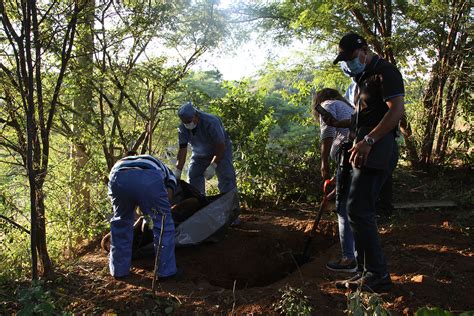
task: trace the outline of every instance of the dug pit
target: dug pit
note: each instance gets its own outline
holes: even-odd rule
[[[235,285],[236,289],[266,286],[286,277],[298,268],[293,255],[301,253],[307,236],[306,232],[312,223],[312,214],[302,214],[300,219],[295,219],[294,214],[290,217],[263,215],[247,215],[243,214],[241,225],[229,228],[218,243],[207,243],[196,246],[176,249],[176,260],[183,279],[194,283],[207,282],[215,286],[232,289]],[[337,241],[334,224],[323,220],[317,232],[313,237],[308,253],[313,256],[328,248]],[[149,260],[148,265],[152,266],[153,262]]]

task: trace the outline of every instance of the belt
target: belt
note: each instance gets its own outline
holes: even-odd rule
[[[145,170],[149,168],[132,167],[122,167],[118,169],[117,172],[125,171],[134,170]]]

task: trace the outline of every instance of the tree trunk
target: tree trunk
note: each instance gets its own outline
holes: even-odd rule
[[[441,127],[435,152],[437,163],[443,163],[448,147],[449,140],[455,135],[454,128],[454,123],[458,108],[458,104],[461,100],[462,96],[469,87],[468,78],[466,75],[472,73],[472,62],[468,62],[472,59],[472,50],[465,46],[468,38],[468,33],[463,28],[453,51],[453,55],[450,59],[450,69],[452,69],[447,88],[446,107],[444,116],[441,123]],[[466,51],[467,55],[463,53]]]
[[[467,38],[463,34],[463,30],[465,23],[465,16],[470,14],[470,7],[467,1],[454,1],[450,4],[450,8],[449,22],[446,18],[446,25],[447,33],[440,38],[438,61],[432,68],[432,78],[424,95],[423,100],[424,107],[427,113],[420,160],[422,164],[427,167],[433,162],[432,155],[438,124],[443,114],[443,104],[449,108],[445,112],[445,117],[452,110],[453,106],[450,102],[449,90],[447,99],[443,101],[445,93],[446,82],[453,76],[464,76],[465,74],[457,74],[456,60],[457,53],[463,51],[467,43]]]
[[[77,92],[73,104],[73,132],[74,132],[71,152],[73,161],[72,176],[73,183],[72,202],[71,204],[77,214],[89,214],[91,210],[90,193],[90,173],[85,166],[89,160],[89,155],[87,147],[86,136],[87,125],[91,119],[90,115],[93,101],[92,85],[93,73],[93,61],[94,39],[93,35],[95,2],[94,0],[81,0],[80,3],[84,8],[78,23],[77,52],[77,65],[75,73],[76,85]]]
[[[15,91],[21,103],[21,107],[15,107],[15,113],[10,112],[11,125],[15,131],[19,142],[18,146],[11,146],[22,158],[27,174],[30,192],[31,250],[32,280],[38,279],[38,264],[42,275],[49,276],[52,272],[52,265],[47,251],[45,210],[43,188],[48,169],[49,149],[49,137],[67,64],[69,60],[74,40],[76,20],[79,9],[75,1],[72,12],[64,12],[70,19],[65,26],[61,25],[63,34],[59,41],[62,46],[60,65],[57,72],[50,72],[58,75],[51,91],[47,88],[49,107],[44,106],[42,74],[42,56],[46,55],[45,59],[58,57],[57,51],[50,46],[45,47],[38,19],[39,10],[36,6],[36,1],[25,1],[17,2],[18,7],[15,11],[15,23],[11,23],[10,11],[6,10],[4,1],[0,0],[0,19],[8,41],[9,49],[14,56],[4,55],[0,61],[2,70],[7,73],[11,86]],[[16,73],[10,73],[8,67],[2,63],[5,59]],[[46,15],[41,18],[47,18],[48,10]],[[57,5],[57,1],[51,5]]]
[[[31,265],[32,280],[38,280],[38,255],[36,250],[37,248],[38,219],[37,221],[38,215],[36,205],[36,193],[33,169],[32,168],[32,163],[28,163],[28,174],[30,190],[30,226],[31,224],[30,232],[31,230],[30,239]],[[29,138],[28,141],[29,144]]]
[[[426,114],[422,144],[420,158],[421,165],[425,168],[429,166],[431,162],[431,157],[437,125],[440,116],[442,97],[442,92],[446,78],[442,74],[443,67],[438,64],[433,67],[431,80],[430,80],[427,88],[424,93],[423,100],[423,104]]]
[[[36,204],[37,222],[37,230],[36,245],[38,253],[39,261],[40,275],[47,278],[53,274],[53,266],[51,261],[47,250],[46,231],[46,225],[45,208],[44,201],[43,184],[36,186],[36,198],[37,206]]]

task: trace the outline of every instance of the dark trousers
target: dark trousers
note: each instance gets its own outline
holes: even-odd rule
[[[387,271],[386,262],[381,248],[381,244],[376,221],[376,216],[375,204],[381,189],[390,171],[383,169],[353,168],[350,177],[350,184],[347,207],[349,219],[354,236],[355,246],[357,253],[357,261],[360,268],[365,266],[365,270],[383,276]]]
[[[382,187],[378,198],[376,202],[376,207],[377,215],[386,216],[391,216],[393,209],[392,199],[393,201],[393,172],[398,162],[399,156],[399,146],[395,141],[393,148],[392,156],[390,162],[390,172]]]

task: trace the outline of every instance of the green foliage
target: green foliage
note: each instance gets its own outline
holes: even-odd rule
[[[0,283],[13,279],[17,279],[29,274],[29,270],[31,267],[29,248],[30,235],[12,224],[0,218],[0,268]],[[14,164],[14,157],[4,157],[5,161],[13,162],[11,164],[5,163],[0,165],[0,214],[20,225],[26,230],[30,230],[28,219],[29,212],[28,201],[25,197],[25,192],[28,192],[28,188],[20,166]]]
[[[258,127],[253,130],[248,137],[248,141],[247,145],[240,153],[240,160],[237,155],[234,161],[238,173],[239,189],[249,204],[259,200],[270,192],[272,187],[272,183],[269,179],[271,175],[272,162],[273,158],[268,150],[269,133],[275,123],[270,112],[261,120]]]
[[[43,281],[39,281],[32,283],[31,287],[20,290],[19,295],[19,301],[21,305],[21,309],[17,312],[19,316],[40,315],[51,315],[55,313],[55,308],[51,294],[49,291],[45,291]]]
[[[247,203],[251,204],[260,200],[265,197],[270,197],[280,199],[294,199],[314,197],[316,188],[318,187],[316,169],[319,142],[314,127],[301,126],[296,120],[304,116],[306,108],[291,106],[277,94],[271,94],[271,100],[262,97],[267,89],[255,90],[248,81],[231,84],[227,82],[224,86],[228,92],[223,98],[213,100],[210,105],[210,110],[218,115],[222,120],[234,144],[234,163],[238,174],[239,188]],[[303,185],[301,179],[307,179]]]
[[[453,316],[454,314],[439,307],[422,307],[416,311],[414,315],[417,316]],[[472,316],[474,315],[474,311],[465,311],[467,312],[460,313],[459,316]]]
[[[73,255],[75,246],[85,240],[96,238],[108,228],[107,216],[111,211],[107,193],[108,170],[123,153],[128,144],[142,136],[141,143],[148,143],[144,136],[149,132],[150,124],[154,124],[152,146],[145,151],[155,154],[168,163],[171,145],[176,143],[176,127],[178,119],[173,111],[182,96],[183,86],[179,84],[203,53],[216,47],[228,34],[226,14],[218,8],[216,1],[130,1],[116,3],[90,3],[80,13],[72,57],[66,71],[56,113],[53,117],[47,170],[44,185],[44,199],[48,250],[56,262]],[[12,205],[0,205],[0,213],[29,228],[28,189],[25,185],[25,157],[15,152],[27,147],[21,141],[23,136],[17,134],[17,128],[25,126],[25,119],[16,112],[23,107],[15,83],[16,61],[12,54],[11,44],[5,35],[0,41],[0,50],[6,57],[1,64],[14,75],[3,70],[0,75],[0,117],[1,136],[0,141],[0,193],[11,198]],[[50,104],[60,61],[64,23],[68,21],[70,1],[38,3],[38,12],[46,13],[41,17],[42,83],[46,112]],[[27,275],[30,262],[27,236],[9,226],[0,237],[0,263],[9,269],[0,270],[0,279],[16,278]],[[218,73],[208,72],[206,85],[185,87],[187,91],[206,91],[208,99],[224,95]],[[14,4],[7,9],[12,13],[12,20],[16,26],[21,18],[19,7]],[[79,163],[74,151],[79,145],[84,154],[83,160]],[[85,202],[84,196],[90,199],[90,203]],[[194,84],[201,80],[195,77]]]
[[[348,294],[348,304],[346,312],[350,315],[359,316],[387,316],[392,314],[383,307],[383,301],[379,294],[363,292],[358,289],[358,290],[352,293]]]
[[[451,316],[454,314],[450,312],[442,309],[438,307],[424,307],[419,309],[418,309],[415,314],[415,316]]]
[[[324,67],[337,69],[328,62],[335,56],[338,41],[346,32],[356,32],[364,36],[374,51],[400,67],[406,81],[415,80],[419,90],[408,88],[406,96],[416,108],[408,117],[410,123],[414,122],[412,130],[418,132],[410,138],[410,159],[413,164],[454,163],[460,160],[465,164],[472,162],[472,154],[464,148],[469,148],[473,136],[469,132],[470,122],[465,130],[460,123],[473,121],[460,118],[460,108],[472,103],[472,66],[464,60],[471,60],[470,35],[472,5],[467,2],[421,1],[395,1],[384,5],[385,10],[374,10],[366,2],[342,0],[332,1],[322,0],[284,0],[276,2],[260,2],[248,5],[246,12],[258,21],[257,25],[265,31],[265,36],[270,36],[283,43],[292,41],[296,35],[300,38],[313,41],[325,49],[321,53],[323,61],[318,63]],[[299,80],[294,83],[303,94],[308,91],[304,81]],[[334,82],[330,87],[342,89],[338,83]],[[322,77],[326,83],[328,77]],[[378,29],[375,33],[371,29]]]
[[[193,72],[181,81],[181,84],[183,88],[183,100],[188,100],[197,106],[200,107],[211,102],[211,100],[224,97],[226,91],[222,82],[222,74],[217,71],[206,71],[202,72]]]
[[[0,271],[0,284],[6,282],[16,279],[29,274],[29,271],[31,267],[29,251],[29,235],[1,222],[0,224],[0,230],[3,232],[0,235],[0,266],[3,267]]]
[[[176,297],[172,296],[167,296],[169,297],[157,297],[155,300],[156,303],[155,310],[163,312],[165,315],[169,315],[176,314],[179,309],[181,305],[181,303]]]
[[[295,316],[299,316],[312,315],[313,308],[312,307],[309,298],[303,294],[303,290],[299,288],[294,288],[288,285],[284,288],[278,290],[281,295],[280,299],[276,303],[272,304],[272,308],[277,312],[278,312],[282,315]]]
[[[226,82],[223,86],[228,92],[221,98],[215,99],[210,103],[209,110],[222,118],[224,125],[232,140],[236,145],[238,152],[244,148],[249,145],[249,137],[252,131],[257,127],[268,112],[265,108],[260,94],[250,91],[250,85],[248,81],[234,83]]]
[[[214,100],[210,103],[209,110],[217,115],[221,118],[226,129],[229,134],[234,146],[234,163],[239,175],[239,186],[244,195],[252,196],[257,198],[263,195],[266,189],[266,185],[263,179],[268,173],[270,163],[267,148],[270,131],[274,124],[271,111],[265,108],[261,95],[250,92],[248,81],[239,83],[224,83],[227,93],[224,97]]]

